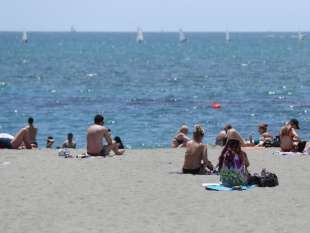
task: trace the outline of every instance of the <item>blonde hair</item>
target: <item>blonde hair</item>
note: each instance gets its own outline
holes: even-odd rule
[[[195,138],[199,137],[203,137],[205,133],[203,128],[199,125],[198,124],[194,126],[193,137]]]

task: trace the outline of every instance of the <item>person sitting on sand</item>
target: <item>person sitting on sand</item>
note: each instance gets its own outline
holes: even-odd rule
[[[254,144],[257,146],[263,146],[265,142],[269,141],[270,143],[273,139],[273,138],[272,134],[268,132],[268,124],[264,123],[263,123],[259,125],[258,126],[258,131],[260,136],[259,139],[260,140],[254,141]]]
[[[46,144],[46,148],[52,148],[54,141],[55,141],[53,137],[52,136],[48,136],[47,139]]]
[[[228,124],[226,125],[225,126],[222,131],[220,131],[216,138],[215,144],[221,146],[225,146],[227,139],[227,131],[233,128],[232,127],[230,124]]]
[[[37,148],[38,146],[36,139],[38,129],[35,126],[34,128],[33,122],[34,124],[34,119],[31,117],[29,117],[28,120],[28,125],[27,127],[29,131],[29,139],[31,144],[33,148]]]
[[[8,137],[0,138],[0,148],[7,149],[24,149],[24,148],[28,149],[32,149],[31,143],[29,135],[29,129],[28,127],[24,127],[26,128],[22,128],[12,139],[12,137]]]
[[[72,133],[68,133],[67,136],[67,140],[65,140],[62,146],[62,148],[74,148],[75,150],[76,146],[76,143],[73,139],[73,135]]]
[[[230,187],[243,185],[246,184],[249,176],[247,169],[249,166],[249,162],[246,154],[241,148],[241,144],[240,135],[236,131],[232,131],[228,137],[227,142],[220,155],[218,164],[219,168],[220,175],[220,179],[224,186]]]
[[[207,149],[207,145],[202,143],[204,135],[204,131],[202,127],[200,125],[196,125],[194,128],[193,136],[193,140],[188,141],[186,148],[185,157],[183,168],[183,173],[188,174],[205,174],[209,171],[206,170],[207,167],[211,172],[213,170],[213,166],[212,164],[208,159]]]
[[[302,152],[306,144],[306,142],[302,142],[296,130],[299,129],[299,123],[297,119],[291,119],[286,125],[281,128],[280,133],[280,143],[281,151],[284,152],[298,152],[296,151]]]
[[[94,124],[89,127],[87,133],[87,153],[92,156],[108,156],[111,150],[117,155],[122,155],[124,152],[124,150],[119,149],[117,143],[113,142],[110,134],[107,128],[104,127],[104,117],[99,114],[95,116],[94,120]],[[103,139],[105,139],[107,143],[107,145],[103,145]]]
[[[187,136],[188,132],[188,127],[186,125],[182,125],[181,127],[174,138],[173,139],[171,143],[171,147],[174,148],[186,147],[187,142],[191,139]]]

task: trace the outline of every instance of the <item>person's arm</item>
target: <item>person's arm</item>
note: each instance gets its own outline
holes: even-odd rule
[[[202,158],[204,167],[206,167],[212,171],[213,170],[213,166],[211,162],[208,160],[207,145],[202,144],[201,146],[202,150]]]
[[[294,142],[298,142],[301,141],[300,137],[299,136],[294,128],[291,129],[291,134]]]
[[[112,145],[113,143],[113,141],[107,129],[103,128],[102,130],[103,136],[107,142],[109,144],[107,145]]]
[[[244,160],[246,168],[248,168],[250,165],[247,155],[245,152],[243,152]]]

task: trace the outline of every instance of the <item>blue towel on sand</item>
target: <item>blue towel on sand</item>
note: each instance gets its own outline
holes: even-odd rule
[[[248,190],[253,188],[257,186],[255,185],[245,185],[241,186],[240,185],[241,189],[236,189],[229,187],[224,186],[220,183],[206,183],[201,185],[207,189],[207,190],[218,191],[237,191],[235,190],[241,191]]]

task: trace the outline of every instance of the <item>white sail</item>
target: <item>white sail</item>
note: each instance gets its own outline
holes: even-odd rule
[[[228,31],[226,31],[226,35],[225,38],[228,43],[231,39],[230,36],[230,32]]]
[[[70,32],[76,32],[76,30],[73,25],[70,27]]]
[[[302,32],[298,32],[298,40],[300,41],[304,40],[304,34]]]
[[[136,40],[138,43],[142,43],[144,40],[144,36],[143,32],[141,28],[139,28],[138,27]]]
[[[22,40],[25,44],[26,43],[28,42],[28,38],[27,33],[25,30],[22,35]]]
[[[182,29],[179,29],[179,42],[182,43],[183,43],[187,41],[187,38]]]

